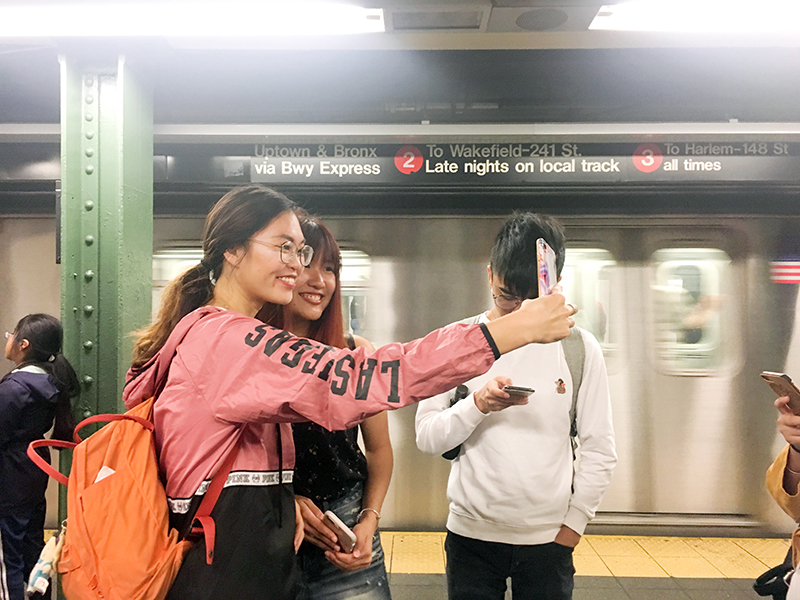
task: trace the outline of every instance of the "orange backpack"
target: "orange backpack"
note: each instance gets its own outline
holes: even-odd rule
[[[166,494],[160,478],[153,436],[152,412],[155,399],[165,384],[169,367],[178,345],[190,327],[201,318],[202,314],[193,319],[185,319],[173,333],[151,366],[156,369],[156,395],[122,415],[96,415],[81,422],[75,429],[75,443],[53,440],[38,440],[29,444],[28,455],[39,467],[67,487],[67,526],[66,539],[58,567],[65,596],[70,600],[160,600],[165,597],[192,542],[180,539],[177,531],[169,528],[169,513]],[[213,478],[194,519],[202,526],[192,530],[194,534],[204,533],[206,544],[207,563],[212,564],[215,530],[210,514],[229,474],[238,450],[238,442]],[[45,446],[74,449],[69,479],[51,467],[35,450]],[[83,441],[77,431],[87,424],[112,421]]]

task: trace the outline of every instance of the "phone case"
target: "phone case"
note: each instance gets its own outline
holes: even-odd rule
[[[549,295],[557,280],[555,253],[543,238],[537,239],[537,258],[538,280],[538,285],[539,297]]]
[[[778,396],[789,396],[789,401],[788,406],[796,415],[800,415],[800,391],[795,385],[787,374],[782,373],[770,372],[761,372],[761,376]]]
[[[323,522],[336,533],[339,544],[343,552],[350,553],[354,551],[357,539],[353,531],[343,523],[336,514],[329,510],[324,513]]]

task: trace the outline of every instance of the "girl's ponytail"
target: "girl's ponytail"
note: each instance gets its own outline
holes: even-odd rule
[[[141,367],[149,361],[166,342],[171,332],[181,319],[194,310],[208,303],[213,296],[215,270],[207,265],[205,261],[192,267],[168,283],[162,294],[160,308],[156,320],[146,327],[133,333],[137,338],[134,347],[132,365],[133,370]]]
[[[74,369],[64,355],[60,353],[54,354],[54,360],[48,363],[50,367],[50,373],[56,381],[59,393],[56,409],[54,427],[52,438],[72,442],[75,421],[70,400],[80,393],[80,385]],[[44,370],[48,370],[48,366],[44,366]]]

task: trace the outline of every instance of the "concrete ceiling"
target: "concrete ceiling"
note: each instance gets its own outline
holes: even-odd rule
[[[387,33],[352,36],[283,38],[99,40],[0,40],[0,123],[57,123],[59,118],[59,53],[87,56],[89,60],[126,53],[153,83],[156,123],[473,122],[587,122],[682,121],[800,121],[800,36],[750,36],[638,34],[587,30],[589,23],[603,4],[615,4],[621,0],[516,0],[468,1],[446,0],[363,0],[362,5],[384,8]],[[0,4],[45,5],[56,0],[0,0]]]

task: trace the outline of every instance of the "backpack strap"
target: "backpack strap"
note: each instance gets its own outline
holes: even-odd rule
[[[468,388],[466,385],[462,384],[455,388],[454,395],[451,399],[449,406],[451,407],[461,400],[467,397],[470,393]],[[442,457],[448,460],[454,460],[459,455],[461,448],[461,443],[455,447],[443,453]],[[462,324],[479,324],[484,313],[478,313],[480,314],[456,322]]]
[[[53,447],[61,449],[72,449],[77,445],[76,443],[54,439],[39,439],[31,442],[28,446],[26,453],[29,458],[43,471],[62,485],[67,486],[68,482],[68,478],[59,471],[53,468],[50,463],[37,453],[36,449],[42,447]]]
[[[199,527],[192,527],[192,534],[198,534],[202,531],[206,544],[206,561],[209,565],[213,563],[215,540],[215,522],[210,515],[226,482],[239,451],[239,442],[245,427],[241,427],[228,455],[212,479],[208,489],[201,502],[193,521],[199,523]],[[154,377],[154,398],[158,397],[166,384],[170,366],[180,344],[193,326],[201,319],[214,311],[203,307],[194,311],[182,319],[170,335],[167,341],[155,357],[153,366],[156,370]]]
[[[225,460],[213,477],[193,519],[193,526],[196,521],[200,525],[191,529],[191,535],[197,535],[202,531],[206,546],[206,563],[211,565],[213,561],[215,542],[215,522],[210,515],[226,482],[239,451],[239,443],[244,426],[237,435],[233,446]]]
[[[581,333],[577,328],[573,327],[567,337],[561,340],[566,362],[571,375],[573,384],[572,389],[572,398],[569,416],[570,416],[570,436],[574,457],[577,447],[577,400],[583,376],[585,357],[585,347]]]
[[[346,332],[348,333],[345,333],[345,339],[347,346],[350,350],[355,350],[356,348],[356,344],[353,333]]]
[[[98,414],[87,418],[78,423],[74,430],[73,437],[76,445],[83,441],[79,434],[79,430],[90,424],[97,423],[105,423],[115,421],[130,420],[136,422],[144,428],[153,431],[154,427],[153,423],[147,419],[135,415],[123,414]]]

